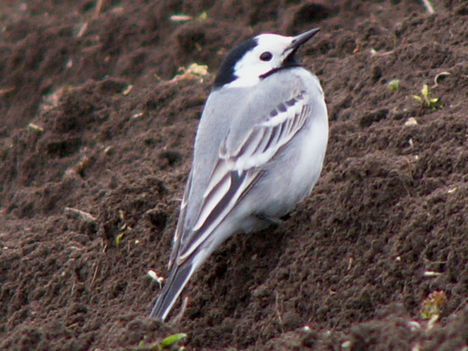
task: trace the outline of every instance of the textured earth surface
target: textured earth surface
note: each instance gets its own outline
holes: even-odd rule
[[[147,349],[173,333],[188,333],[182,344],[189,350],[467,350],[468,320],[467,296],[468,98],[468,3],[463,0],[434,0],[435,13],[430,14],[421,1],[309,1],[277,0],[105,1],[1,0],[0,11],[0,350],[106,350]],[[329,109],[330,141],[322,177],[309,198],[295,208],[283,226],[252,235],[239,235],[230,239],[213,255],[184,291],[189,301],[182,318],[165,324],[146,318],[160,285],[146,274],[150,269],[164,277],[180,201],[190,165],[195,129],[216,71],[229,48],[250,36],[267,31],[292,35],[317,26],[322,30],[301,52],[303,63],[321,79]],[[178,72],[192,63],[208,66],[208,74],[201,78]],[[430,90],[424,97],[421,91],[425,83]],[[173,15],[191,16],[183,21]]]

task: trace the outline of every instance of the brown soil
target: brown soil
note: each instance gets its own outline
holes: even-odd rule
[[[420,1],[296,1],[292,0],[244,1],[103,1],[99,12],[95,1],[0,1],[0,163],[0,350],[101,350],[130,349],[143,341],[147,345],[175,332],[187,332],[187,350],[467,350],[467,219],[468,3],[463,0],[435,0],[436,14],[429,15]],[[297,207],[283,227],[253,235],[237,235],[220,248],[186,288],[189,304],[182,320],[169,326],[146,318],[159,287],[146,273],[151,269],[164,276],[184,184],[190,167],[192,146],[197,123],[217,67],[229,48],[254,34],[267,31],[292,35],[319,25],[322,32],[302,52],[303,61],[322,81],[330,113],[330,141],[323,174],[311,197]],[[421,316],[421,303],[433,291],[443,291],[447,299],[433,328]],[[193,78],[170,81],[181,67],[194,62],[208,65],[210,74],[202,83]],[[425,107],[412,98],[427,83],[433,97],[441,97],[436,110]],[[206,10],[208,19],[179,23],[170,21],[171,14],[199,15]],[[387,86],[392,79],[400,79],[400,88],[392,92]],[[81,216],[78,209],[93,217]]]

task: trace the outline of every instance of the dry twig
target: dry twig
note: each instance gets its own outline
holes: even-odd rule
[[[89,213],[86,212],[75,208],[65,207],[64,212],[71,217],[79,219],[87,223],[96,223],[96,218]]]
[[[426,11],[430,14],[436,13],[435,12],[435,10],[433,4],[432,5],[431,0],[422,0],[423,4],[426,9]]]

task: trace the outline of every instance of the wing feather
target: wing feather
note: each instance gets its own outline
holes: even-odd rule
[[[168,269],[170,270],[174,263],[179,252],[179,249],[182,237],[185,219],[188,200],[188,196],[190,192],[192,183],[192,172],[190,172],[184,192],[183,198],[181,203],[180,212],[176,229],[175,234],[173,238],[173,242],[172,249],[168,265]]]
[[[211,191],[204,196],[204,204],[198,217],[197,223],[193,229],[194,231],[198,231],[215,208],[222,200],[231,189],[232,181],[231,177],[229,177],[229,174],[225,174],[223,178],[217,183],[213,184]]]

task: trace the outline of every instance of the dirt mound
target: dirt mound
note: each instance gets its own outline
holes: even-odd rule
[[[0,149],[0,349],[7,350],[106,350],[148,346],[175,332],[186,332],[186,349],[317,350],[461,350],[466,344],[467,307],[466,266],[468,171],[467,132],[468,118],[467,3],[463,1],[434,1],[437,10],[431,16],[420,1],[197,1],[34,1],[0,1],[2,28],[0,35]],[[151,269],[164,277],[180,200],[190,167],[192,146],[198,120],[217,68],[229,48],[254,34],[267,31],[293,35],[318,25],[322,31],[301,53],[305,65],[318,75],[325,91],[330,119],[330,140],[323,174],[312,195],[295,209],[283,227],[253,235],[233,237],[214,254],[185,290],[190,302],[181,321],[169,326],[146,318],[160,286],[146,274]],[[208,65],[210,74],[202,78],[172,79],[179,69],[194,62]],[[192,19],[181,22],[171,15],[190,15]],[[429,321],[423,318],[437,315],[440,306],[440,319]],[[425,83],[430,91],[421,92]]]

